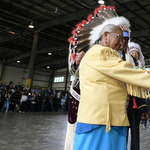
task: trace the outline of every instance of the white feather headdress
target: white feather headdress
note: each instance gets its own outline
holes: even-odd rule
[[[139,61],[138,62],[140,67],[145,67],[145,63],[143,54],[142,53],[140,45],[134,42],[129,42],[128,44],[129,50],[128,48],[129,53],[132,51],[137,51],[139,54]]]
[[[76,26],[76,27],[72,32],[73,36],[68,39],[69,43],[70,41],[69,50],[69,54],[68,58],[69,68],[71,74],[74,75],[74,72],[73,72],[71,67],[75,60],[75,54],[81,51],[85,51],[85,52],[91,47],[92,47],[96,40],[98,40],[100,36],[100,33],[103,27],[108,24],[118,25],[123,31],[128,31],[126,32],[130,33],[130,24],[128,20],[124,17],[119,17],[115,10],[115,7],[113,6],[109,6],[101,5],[100,7],[94,10],[94,16],[93,14],[89,14],[89,15],[87,18],[87,20],[84,20]]]
[[[91,36],[89,38],[90,42],[90,46],[92,46],[95,41],[100,37],[100,33],[103,28],[104,27],[108,24],[111,24],[119,26],[119,24],[122,28],[121,29],[128,32],[129,34],[130,32],[130,23],[125,17],[121,16],[120,17],[119,16],[105,20],[102,24],[95,27],[93,29],[90,33],[91,33]]]

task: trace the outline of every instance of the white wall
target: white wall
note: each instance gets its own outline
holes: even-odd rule
[[[13,81],[16,85],[19,81],[21,85],[25,86],[28,74],[28,69],[24,68],[15,67],[11,66],[5,66],[3,70],[2,81],[2,82],[6,82],[6,85],[8,85],[10,81]],[[48,87],[50,78],[50,74],[49,72],[35,71],[34,74],[33,81],[33,85],[37,85],[41,87]],[[57,77],[64,76],[64,82],[54,83],[53,81],[52,88],[53,89],[60,90],[64,91],[65,90],[65,86],[66,76],[67,68],[65,68],[63,69],[55,70],[54,73],[54,77]],[[69,91],[70,87],[70,74],[68,74],[67,85],[66,91]],[[0,64],[0,72],[2,67]]]
[[[2,78],[2,82],[6,82],[6,85],[8,85],[10,81],[13,81],[16,85],[19,81],[21,84],[24,84],[25,81],[23,79],[24,74],[24,70],[25,69],[16,67],[8,66],[4,66],[3,71]]]
[[[33,85],[37,85],[41,87],[48,87],[49,83],[49,80],[50,74],[45,72],[35,71],[34,74],[33,81]]]
[[[8,85],[10,81],[13,81],[16,85],[19,81],[21,85],[25,86],[26,84],[28,73],[28,69],[20,68],[19,67],[5,66],[3,70],[2,81],[2,82],[6,82],[6,85]],[[49,73],[36,71],[34,72],[33,85],[37,85],[41,87],[46,87],[48,86],[49,78]]]

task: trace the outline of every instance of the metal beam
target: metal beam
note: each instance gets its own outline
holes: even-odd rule
[[[59,64],[63,63],[67,63],[68,61],[68,59],[67,58],[63,58],[61,59],[56,60],[52,61],[48,61],[40,64],[35,65],[35,70],[46,66],[50,66]]]
[[[38,42],[39,32],[36,32],[34,35],[34,37],[32,49],[30,60],[28,70],[28,75],[27,82],[29,89],[32,85],[33,81],[33,77],[34,73],[32,72],[34,72],[33,68],[34,68],[35,59],[36,53],[37,44]]]
[[[59,17],[55,19],[53,19],[47,22],[39,24],[36,29],[38,31],[40,31],[50,27],[55,26],[61,24],[63,24],[72,20],[78,20],[83,17],[87,17],[88,14],[90,10],[88,10],[84,8],[84,9],[79,10],[75,12],[62,16]],[[4,37],[1,37],[0,39],[0,43],[6,42],[10,40],[12,40],[19,37],[18,35],[22,35],[24,36],[32,34],[32,31],[34,30],[29,30],[29,32],[26,28],[26,30],[16,32],[18,33],[13,35],[8,35]],[[125,3],[133,0],[122,0],[121,4],[122,3]],[[113,2],[114,4],[114,1],[110,1],[107,3],[109,3]],[[96,6],[94,5],[90,6],[92,7]]]
[[[44,23],[42,23],[38,26],[37,27],[37,31],[41,31],[42,30],[50,27],[60,25],[58,24],[63,24],[72,20],[78,20],[82,17],[85,17],[86,15],[86,18],[89,12],[90,11],[86,9],[82,9],[77,11],[64,16],[59,17],[57,18]]]
[[[141,48],[143,54],[148,54],[149,53],[150,55],[150,48]]]
[[[117,4],[118,2],[118,6],[119,5],[126,9],[126,11],[127,9],[129,13],[130,12],[138,18],[149,25],[150,23],[150,22],[149,22],[145,19],[141,17],[133,11],[131,10],[120,2],[121,1],[115,0],[114,0]]]
[[[131,34],[131,38],[136,38],[144,36],[150,36],[150,28],[145,28],[147,29],[136,30],[138,31],[132,31]],[[68,45],[61,45],[63,46],[55,47],[50,47],[50,48],[48,47],[40,50],[35,53],[37,54],[41,54],[45,53],[52,52],[59,50],[68,49]],[[7,64],[14,62],[18,60],[19,60],[29,57],[31,54],[31,52],[27,52],[26,54],[22,54],[14,57],[12,58],[7,59],[5,62]],[[149,49],[144,49],[146,48],[142,49],[143,53],[150,53]]]
[[[146,36],[150,36],[150,28],[147,28],[139,30],[135,31],[132,31],[131,34],[131,38],[138,37]]]
[[[63,46],[54,47],[50,47],[44,48],[38,51],[36,51],[36,54],[41,54],[51,52],[57,51],[61,50],[68,49],[69,46],[67,45],[61,45]],[[28,57],[31,56],[31,52],[27,52],[26,54],[22,54],[14,57],[12,58],[7,59],[5,60],[5,64],[9,64],[18,60],[20,60]]]
[[[90,11],[86,9],[82,9],[80,10],[79,10],[75,12],[62,16],[59,17],[55,19],[53,19],[47,22],[39,24],[36,29],[37,29],[36,32],[39,31],[43,30],[50,27],[60,25],[58,24],[63,24],[69,21],[74,20],[79,20],[81,18],[86,16],[86,18],[89,12]],[[33,32],[30,32],[26,30],[22,31],[19,31],[17,32],[17,35],[10,35],[4,36],[6,37],[1,37],[0,42],[0,43],[15,39],[16,38],[17,38],[20,36],[16,36],[19,35],[29,35]]]
[[[119,4],[113,0],[105,0],[105,4],[107,5],[116,6]],[[120,3],[123,4],[129,2],[134,0],[121,0]]]
[[[143,60],[145,60],[145,62],[150,62],[150,59],[148,58]]]
[[[21,31],[16,32],[18,33],[14,32],[17,34],[10,34],[6,36],[2,37],[0,37],[0,43],[6,42],[17,38],[23,36],[29,35],[33,33],[32,32],[25,30]]]

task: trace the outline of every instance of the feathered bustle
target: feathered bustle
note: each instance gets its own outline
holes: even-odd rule
[[[95,9],[94,12],[95,16],[100,10],[100,7],[99,7]]]
[[[74,63],[75,62],[76,54],[71,54],[71,59]]]
[[[88,21],[90,22],[93,16],[92,14],[89,14],[87,18]]]
[[[71,37],[67,40],[73,45],[75,45],[75,39],[72,37]]]
[[[78,23],[76,26],[78,30],[80,30],[82,26],[82,23]]]
[[[68,58],[69,62],[69,65],[73,63],[70,57],[72,53],[74,54],[81,51],[85,51],[85,52],[91,47],[92,47],[96,40],[99,39],[100,35],[100,33],[103,27],[108,24],[120,25],[120,28],[123,29],[127,28],[130,33],[130,28],[129,30],[130,25],[129,21],[124,17],[118,17],[118,14],[117,14],[114,6],[109,6],[101,5],[101,6],[97,8],[94,10],[94,14],[90,14],[88,15],[87,20],[84,20],[80,23],[76,25],[76,28],[72,31],[73,37],[70,37],[68,40],[70,43],[69,49],[70,53]],[[70,66],[69,68],[71,68]],[[71,46],[72,45],[74,46]]]
[[[77,30],[75,28],[71,33],[75,36],[77,36]]]
[[[100,8],[100,10],[102,10],[107,7],[105,5],[101,5]]]
[[[83,20],[82,23],[82,25],[86,25],[87,24],[87,20]]]

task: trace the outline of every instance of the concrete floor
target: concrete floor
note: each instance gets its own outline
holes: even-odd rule
[[[36,112],[37,113],[11,113],[3,114],[5,113],[0,113],[0,150],[63,150],[65,139],[66,130],[67,124],[67,113],[57,113],[59,112],[51,113],[40,113]]]
[[[150,126],[146,128],[143,128],[141,125],[140,127],[140,149],[143,150],[150,150]]]
[[[37,113],[27,113],[23,114],[17,113],[0,113],[0,150],[63,150],[64,146],[66,130],[67,126],[67,113],[60,112],[50,113],[39,113],[35,112]],[[140,127],[141,150],[150,150],[150,128],[143,129],[145,128]]]

